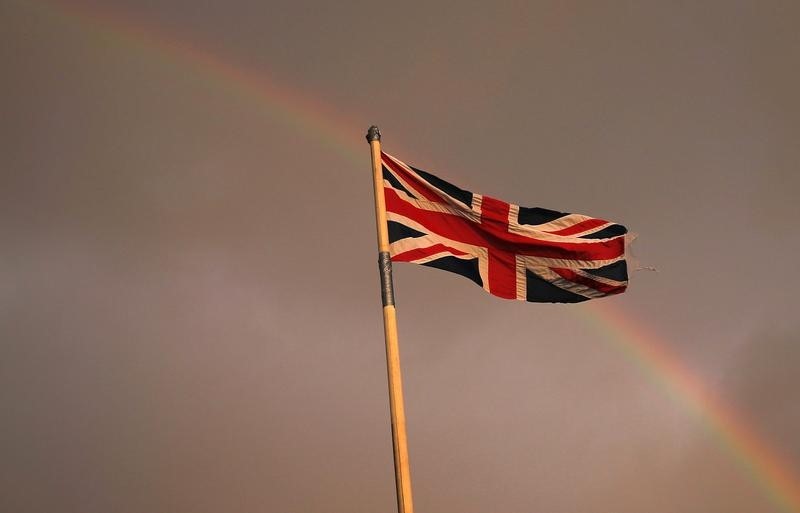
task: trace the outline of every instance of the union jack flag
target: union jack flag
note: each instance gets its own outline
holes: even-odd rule
[[[381,153],[391,257],[392,261],[415,263],[450,271],[469,278],[493,295],[503,298],[542,302],[572,303],[624,292],[628,282],[625,254],[627,229],[621,225],[583,215],[564,213],[546,209],[522,207],[461,189],[429,173],[412,167],[385,153]]]

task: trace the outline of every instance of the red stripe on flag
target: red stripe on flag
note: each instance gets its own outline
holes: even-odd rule
[[[490,251],[488,253],[488,280],[490,293],[499,297],[507,299],[516,299],[516,259],[514,254],[503,251]]]
[[[557,268],[553,268],[552,270],[562,277],[573,282],[581,284],[589,287],[608,295],[620,293],[626,291],[626,286],[616,286],[597,281],[579,274],[569,269]]]
[[[428,183],[418,179],[413,175],[409,173],[401,166],[394,161],[387,155],[381,151],[382,161],[387,168],[401,179],[406,182],[417,192],[421,194],[430,201],[440,203],[444,202],[443,198],[433,191],[429,190],[431,186]]]
[[[445,252],[461,256],[468,255],[470,254],[442,244],[436,244],[425,248],[417,248],[392,256],[392,261],[405,262],[409,262],[440,253]]]
[[[490,248],[488,255],[488,279],[489,289],[492,294],[502,298],[511,299],[516,299],[516,258],[514,253],[500,249]],[[481,227],[500,233],[506,233],[508,228],[508,218],[510,207],[508,203],[484,195],[481,204]]]
[[[547,231],[550,233],[557,235],[567,236],[586,231],[609,223],[605,220],[592,218],[562,229],[554,231]]]
[[[431,233],[467,244],[523,255],[572,260],[606,260],[616,258],[624,254],[624,241],[622,237],[608,240],[585,242],[561,242],[542,240],[515,234],[509,233],[504,225],[497,219],[501,214],[499,202],[495,205],[489,197],[489,206],[484,224],[479,224],[457,215],[423,210],[402,199],[395,190],[387,188],[385,192],[387,210],[405,216],[419,223]]]

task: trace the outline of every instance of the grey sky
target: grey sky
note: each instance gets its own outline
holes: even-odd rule
[[[800,475],[800,330],[795,299],[800,145],[800,6],[794,2],[564,2],[382,4],[366,2],[105,2],[105,7],[30,0],[0,3],[0,454],[0,510],[20,512],[391,512],[395,505],[366,127],[380,124],[385,151],[469,189],[518,203],[584,213],[618,221],[641,235],[633,250],[659,273],[636,272],[628,293],[606,300],[662,341]],[[782,511],[685,402],[674,400],[587,319],[586,305],[536,305],[498,300],[459,277],[419,266],[394,266],[415,501],[417,512],[748,513]],[[258,98],[180,55],[129,36],[134,26],[196,49],[291,91],[302,103],[276,95]]]

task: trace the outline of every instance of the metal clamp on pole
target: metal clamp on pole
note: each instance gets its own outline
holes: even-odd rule
[[[394,299],[391,258],[389,252],[383,251],[379,253],[379,266],[381,282],[381,288],[382,306],[395,305]]]

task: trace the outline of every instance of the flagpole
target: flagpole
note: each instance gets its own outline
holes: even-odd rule
[[[374,187],[376,220],[381,284],[389,395],[397,503],[398,513],[413,513],[413,509],[402,384],[397,332],[396,312],[394,303],[391,260],[389,250],[389,241],[382,172],[380,143],[381,135],[378,127],[373,125],[368,130],[366,137],[370,145]]]

